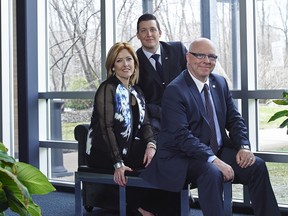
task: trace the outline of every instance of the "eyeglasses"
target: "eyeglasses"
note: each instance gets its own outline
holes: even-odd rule
[[[198,59],[205,59],[207,56],[209,60],[212,61],[216,61],[218,56],[211,54],[205,55],[207,54],[200,53],[188,52],[197,58]]]

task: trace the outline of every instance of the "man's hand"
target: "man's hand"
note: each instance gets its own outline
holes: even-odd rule
[[[223,174],[224,182],[233,181],[234,179],[234,171],[231,166],[227,164],[218,158],[216,158],[213,162],[213,164],[217,166],[220,170],[222,173]]]
[[[246,149],[240,149],[237,154],[236,157],[236,161],[238,165],[242,168],[247,168],[249,166],[253,165],[255,162],[255,157],[254,155],[250,150]]]

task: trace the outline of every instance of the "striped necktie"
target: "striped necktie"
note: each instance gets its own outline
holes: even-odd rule
[[[205,102],[206,110],[208,117],[210,127],[211,131],[210,144],[210,146],[215,155],[217,154],[218,150],[218,146],[216,132],[214,118],[213,109],[211,101],[212,98],[210,98],[209,91],[209,86],[206,84],[204,84],[204,89],[203,87],[204,92]]]

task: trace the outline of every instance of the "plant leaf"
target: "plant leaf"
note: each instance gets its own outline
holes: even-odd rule
[[[28,212],[27,207],[29,206],[24,205],[15,195],[14,191],[12,191],[7,187],[4,188],[4,189],[7,196],[8,204],[10,208],[12,211],[17,213],[22,216],[28,216]]]
[[[287,99],[288,101],[288,91],[286,90],[284,91],[283,91],[282,95],[284,99]]]
[[[271,118],[267,121],[269,122],[273,121],[279,118],[287,116],[288,118],[288,110],[284,110],[276,112],[272,117],[269,117]]]
[[[8,202],[10,201],[11,197],[9,198],[7,194],[7,191],[11,191],[11,192],[15,198],[16,199],[24,206],[27,206],[28,204],[29,199],[31,198],[27,189],[17,178],[14,174],[7,170],[0,167],[0,183],[1,181],[3,185],[3,189],[5,190]]]
[[[273,103],[280,105],[288,105],[288,100],[278,99],[272,101],[275,102]]]
[[[0,143],[0,151],[6,153],[8,152],[8,150],[5,145],[1,142]]]
[[[1,151],[0,150],[0,154],[1,162],[3,162],[13,164],[16,162],[14,158]]]
[[[41,216],[41,210],[40,206],[39,206],[36,204],[31,200],[31,203],[30,201],[28,207],[28,211],[30,215],[31,216]]]
[[[3,189],[1,185],[0,192],[0,212],[2,212],[8,209],[9,205],[8,207],[8,202],[5,191]],[[2,186],[2,183],[1,184]]]
[[[49,182],[47,178],[40,170],[29,164],[28,164],[21,162],[17,162],[17,175],[18,179],[22,182],[22,184],[26,186],[30,193],[31,194],[46,194],[48,193],[56,190],[53,185]]]
[[[287,127],[288,129],[288,119],[285,120],[281,123],[280,128],[282,128]]]

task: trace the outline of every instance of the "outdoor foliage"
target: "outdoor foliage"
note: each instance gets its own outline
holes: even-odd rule
[[[21,162],[16,162],[15,159],[7,154],[7,149],[3,143],[0,143],[0,216],[4,216],[5,212],[8,208],[22,216],[41,216],[41,208],[37,204],[33,202],[32,198],[30,195],[34,194],[38,194],[42,195],[56,190],[43,173],[42,173],[36,168],[29,164]]]
[[[286,119],[281,123],[279,127],[282,128],[287,127],[287,135],[288,133],[288,109],[284,109],[284,110],[279,111],[274,114],[268,121],[269,122],[270,122],[283,117],[286,117]],[[274,103],[278,105],[282,105],[287,106],[288,104],[288,91],[284,91],[283,94],[283,99],[273,100]]]
[[[65,101],[65,108],[69,108],[75,110],[79,110],[88,109],[92,107],[93,105],[93,100],[81,99],[68,99],[66,100]],[[90,85],[88,84],[86,79],[77,77],[78,78],[71,78],[71,82],[69,83],[68,90],[71,91],[87,91],[91,90],[90,87]]]

